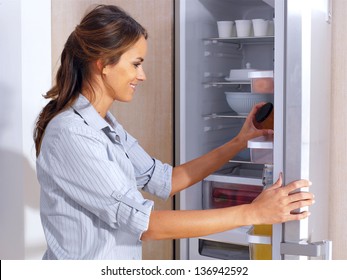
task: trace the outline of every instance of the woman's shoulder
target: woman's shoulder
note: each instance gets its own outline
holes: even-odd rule
[[[100,131],[97,131],[90,126],[72,109],[68,109],[60,113],[51,120],[47,126],[44,138],[49,139],[49,142],[59,141],[63,137],[69,136],[73,142],[73,137],[77,137],[81,136],[84,137],[97,139],[103,142],[103,137],[101,136]]]
[[[72,109],[68,109],[62,112],[61,112],[53,118],[52,119],[47,126],[46,131],[44,132],[50,133],[54,133],[58,131],[72,130],[83,125],[83,119],[82,119],[77,115],[75,113]]]

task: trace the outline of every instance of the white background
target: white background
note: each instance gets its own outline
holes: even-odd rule
[[[32,139],[34,124],[37,116],[45,102],[42,96],[50,87],[51,83],[51,21],[50,0],[0,0],[0,188],[1,192],[0,199],[0,259],[38,259],[42,257],[46,245],[39,217],[39,186],[36,178],[35,167],[35,155],[34,144]]]

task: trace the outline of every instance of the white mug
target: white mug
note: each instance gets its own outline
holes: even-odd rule
[[[251,34],[252,21],[250,20],[235,20],[236,25],[237,37],[249,37]]]
[[[232,21],[217,21],[218,32],[219,38],[228,38],[232,37],[233,29],[234,22]]]
[[[254,19],[252,20],[253,26],[254,36],[256,37],[267,36],[268,34],[268,21],[264,19]]]

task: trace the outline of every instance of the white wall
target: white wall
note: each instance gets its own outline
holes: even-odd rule
[[[45,249],[45,242],[39,218],[39,186],[37,182],[35,170],[35,155],[32,137],[32,133],[35,120],[44,103],[42,96],[49,88],[51,84],[51,6],[50,0],[0,0],[0,151],[0,259],[40,259]]]
[[[331,111],[332,125],[331,132],[331,145],[332,149],[331,154],[330,168],[331,178],[329,186],[330,194],[330,218],[329,231],[330,237],[333,241],[333,259],[347,260],[347,225],[346,221],[347,211],[347,174],[346,170],[347,162],[347,111],[346,107],[347,101],[347,39],[345,35],[347,27],[347,21],[346,17],[347,9],[347,0],[333,0],[333,25],[332,48],[333,52],[332,63],[332,104]]]

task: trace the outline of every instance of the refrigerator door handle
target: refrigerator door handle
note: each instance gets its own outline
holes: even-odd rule
[[[325,241],[322,241],[310,243],[304,242],[306,243],[281,243],[280,250],[281,254],[284,255],[307,256],[310,257],[320,257],[325,260],[331,260],[332,258],[332,241],[328,240],[323,240]]]

